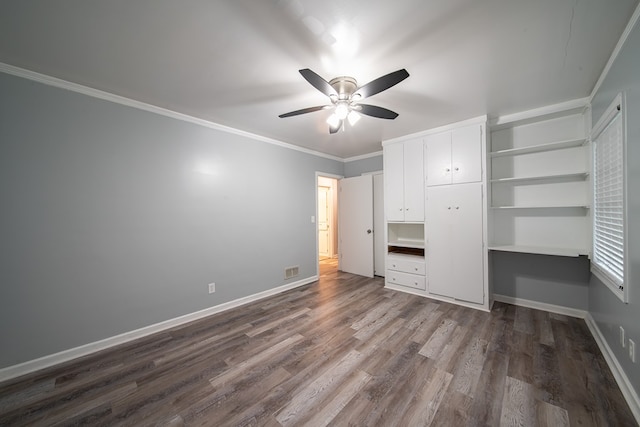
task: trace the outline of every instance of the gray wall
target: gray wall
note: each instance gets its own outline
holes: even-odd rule
[[[353,161],[349,161],[345,162],[344,167],[344,177],[352,177],[359,176],[363,173],[381,171],[383,170],[383,158],[381,153],[379,156],[370,157],[363,159]]]
[[[589,297],[589,311],[595,320],[616,357],[635,388],[636,392],[640,393],[640,355],[636,348],[637,364],[632,364],[625,349],[621,348],[619,341],[619,325],[623,326],[628,336],[640,346],[640,25],[636,25],[592,102],[592,116],[594,125],[619,92],[626,92],[627,120],[627,154],[625,165],[627,169],[628,251],[627,279],[625,285],[629,287],[629,304],[621,303],[595,276],[591,277]]]
[[[316,238],[311,216],[315,214],[315,170],[342,175],[345,167],[341,163],[105,101],[0,73],[0,278],[2,289],[0,301],[0,368],[8,366],[147,326],[288,283],[283,280],[285,266],[300,265],[300,279],[316,275]],[[207,294],[207,283],[216,281],[217,293]]]
[[[566,257],[492,251],[490,259],[493,276],[493,292],[497,294],[583,310],[588,309],[589,261],[587,257]]]

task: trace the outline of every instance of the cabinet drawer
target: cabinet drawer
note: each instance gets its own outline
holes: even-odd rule
[[[387,261],[387,268],[390,270],[408,273],[421,275],[425,275],[426,269],[426,265],[424,260],[405,259],[393,257],[389,257]]]
[[[426,290],[426,277],[421,275],[409,274],[391,270],[387,270],[385,279],[386,278],[387,282],[392,284],[399,285],[422,290]]]

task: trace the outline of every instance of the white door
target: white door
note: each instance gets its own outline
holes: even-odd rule
[[[318,230],[319,256],[328,257],[332,256],[330,241],[330,225],[331,205],[330,207],[331,199],[331,187],[319,186],[318,189]]]
[[[431,186],[447,184],[451,184],[451,132],[444,132],[436,134],[425,136],[425,148],[424,153],[425,157],[426,179],[427,186]]]
[[[386,216],[388,221],[404,221],[404,164],[403,143],[396,143],[383,147],[384,179],[385,188],[384,190],[386,199],[385,203],[386,209]]]
[[[483,217],[482,202],[482,183],[477,183],[431,187],[427,189],[427,245],[427,263],[428,285],[430,293],[481,304],[484,300],[484,281],[482,226]]]
[[[408,222],[424,222],[424,168],[423,164],[424,160],[424,144],[422,139],[418,139],[404,142],[404,208],[405,206],[404,220]]]
[[[482,175],[482,147],[481,126],[478,125],[452,130],[451,143],[452,171],[453,169],[452,183],[459,183],[476,182],[481,181]]]
[[[340,270],[372,278],[374,274],[373,231],[373,182],[371,174],[362,176],[342,179],[339,183],[339,218],[338,222],[340,246]]]
[[[455,297],[454,285],[451,275],[454,259],[453,246],[451,240],[453,229],[451,210],[452,206],[450,199],[450,186],[428,187],[426,206],[427,212],[426,231],[427,239],[425,256],[427,260],[428,287],[429,293],[451,297]],[[465,268],[465,260],[456,257],[455,263],[460,263],[459,268]]]
[[[482,304],[484,300],[483,235],[483,224],[482,183],[470,183],[451,186],[452,216],[452,234],[450,239],[456,261],[461,267],[452,268],[451,280],[454,285],[454,298],[461,300]]]

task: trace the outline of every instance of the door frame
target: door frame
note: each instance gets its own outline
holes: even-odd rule
[[[315,248],[316,270],[316,277],[319,277],[320,273],[319,258],[319,230],[317,218],[318,218],[318,178],[322,177],[339,180],[345,177],[342,175],[337,175],[332,173],[328,173],[320,171],[315,172],[314,194],[315,214],[314,218],[315,232]],[[339,218],[339,211],[340,207],[338,202],[332,207]],[[337,255],[339,256],[341,249],[339,239],[338,241],[338,251]],[[334,223],[334,228],[336,225]]]

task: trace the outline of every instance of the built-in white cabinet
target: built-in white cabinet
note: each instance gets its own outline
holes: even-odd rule
[[[505,122],[493,127],[491,132],[490,167],[490,227],[491,231],[490,248],[496,250],[568,256],[588,255],[591,246],[590,219],[590,157],[589,142],[586,137],[587,119],[584,109],[557,112],[552,115]]]
[[[425,132],[422,139],[384,142],[385,200],[387,246],[385,286],[392,289],[486,310],[490,309],[486,243],[487,239],[486,163],[486,117]]]
[[[424,177],[423,154],[423,139],[416,139],[383,146],[383,151],[385,194],[385,210],[387,221],[393,221],[420,222],[424,221]]]
[[[485,273],[483,235],[483,193],[482,183],[469,183],[463,184],[427,187],[426,208],[426,254],[429,288],[429,293],[483,305],[485,288],[484,278]]]
[[[426,186],[432,186],[473,182],[478,182],[482,180],[482,136],[483,128],[479,125],[474,125],[426,136],[425,142]]]

